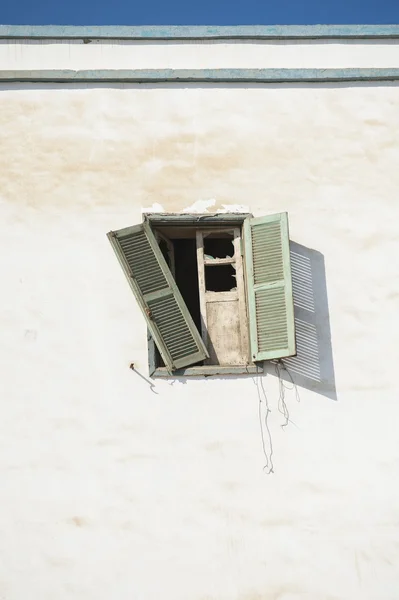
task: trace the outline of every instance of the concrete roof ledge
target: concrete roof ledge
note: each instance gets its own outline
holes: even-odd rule
[[[267,25],[229,26],[75,26],[53,25],[34,26],[30,25],[0,25],[0,39],[114,39],[137,40],[156,40],[237,39],[271,40],[332,39],[399,39],[399,24],[381,25],[357,25]]]
[[[127,70],[123,69],[87,70],[76,71],[72,70],[0,70],[0,83],[19,83],[23,82],[38,83],[134,83],[161,83],[165,82],[182,83],[271,83],[294,83],[365,82],[380,81],[391,82],[399,80],[399,68],[356,69],[347,68],[345,69],[191,69],[147,69]]]

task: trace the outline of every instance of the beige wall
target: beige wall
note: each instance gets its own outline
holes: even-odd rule
[[[399,583],[398,388],[395,371],[398,355],[399,86],[395,85],[123,85],[2,85],[0,91],[1,352],[2,422],[0,437],[0,597],[9,600],[120,600],[397,600]],[[316,385],[302,377],[299,404],[292,389],[285,392],[292,423],[282,430],[278,382],[271,368],[262,380],[271,411],[269,420],[275,474],[265,475],[259,419],[260,380],[249,377],[158,381],[151,385],[128,368],[131,361],[147,377],[146,327],[107,240],[105,232],[139,222],[144,209],[176,211],[191,209],[225,210],[227,205],[250,210],[254,216],[288,210],[293,241],[324,256],[333,364],[328,357],[328,324],[325,311],[316,323],[324,335],[319,352],[328,362],[326,379]],[[323,286],[320,271],[314,273],[316,291]]]

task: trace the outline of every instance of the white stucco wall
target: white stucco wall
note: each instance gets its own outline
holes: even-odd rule
[[[89,43],[79,40],[19,40],[0,40],[0,69],[100,69],[117,68],[122,69],[149,68],[324,68],[396,68],[399,61],[399,45],[397,40],[272,40],[236,40],[232,41],[220,40],[155,41],[115,40],[93,40]]]
[[[0,85],[1,358],[0,510],[0,598],[6,600],[122,600],[397,600],[399,585],[398,387],[395,370],[398,354],[399,85],[395,84],[345,85],[74,85]],[[232,205],[247,207],[255,216],[288,210],[293,241],[324,255],[334,376],[316,386],[299,387],[299,404],[292,389],[285,392],[291,423],[282,430],[284,419],[278,408],[278,380],[270,369],[261,379],[269,402],[274,474],[266,475],[259,420],[260,380],[247,377],[147,382],[146,327],[109,244],[105,232],[139,222],[143,209],[158,204],[168,211],[179,211],[206,200],[213,211]],[[143,378],[128,368],[133,361]]]

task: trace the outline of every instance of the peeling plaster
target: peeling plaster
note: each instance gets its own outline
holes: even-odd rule
[[[216,200],[212,199],[208,199],[210,200],[199,200],[190,206],[182,210],[183,213],[205,213],[209,212],[208,209],[216,204]]]
[[[220,213],[248,213],[250,212],[250,208],[246,205],[234,204],[231,205],[227,204],[222,204],[223,209],[219,209],[215,212]]]
[[[166,212],[162,205],[158,203],[153,203],[153,205],[149,207],[143,207],[141,210],[142,214],[155,213],[161,213]]]

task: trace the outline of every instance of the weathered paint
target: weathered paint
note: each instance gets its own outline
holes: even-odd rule
[[[108,233],[108,238],[114,250],[133,293],[141,309],[149,330],[157,345],[165,365],[170,370],[190,366],[206,358],[208,354],[199,333],[187,308],[169,268],[163,256],[153,232],[147,221],[145,223],[113,232]],[[169,320],[176,322],[176,327],[181,333],[177,338],[175,332],[170,330],[165,322],[165,311]],[[162,301],[161,309],[162,315],[157,316],[151,304],[155,301]],[[176,348],[177,343],[191,346],[191,351],[182,353],[180,347]],[[175,359],[170,348],[172,343],[180,358]],[[167,336],[163,333],[166,324]],[[122,240],[126,242],[126,246],[122,245]],[[144,272],[143,263],[146,267]],[[186,331],[182,330],[184,326]]]
[[[277,213],[244,221],[245,260],[251,356],[254,361],[279,359],[296,355],[294,313],[289,241],[288,213]],[[268,333],[272,327],[273,334]]]
[[[0,25],[0,38],[59,39],[71,39],[75,38],[84,39],[147,39],[153,40],[166,39],[204,39],[208,38],[237,39],[292,39],[347,38],[362,39],[385,38],[399,38],[399,25],[395,24],[382,25],[363,24],[359,25],[294,25],[218,26],[63,26]]]
[[[190,382],[196,377],[206,377],[248,375],[263,374],[263,365],[249,364],[244,366],[232,366],[210,365],[181,369],[174,371],[172,375],[166,369],[161,367],[153,370],[153,377],[157,378],[161,377],[171,379],[190,377]]]
[[[182,83],[298,83],[313,82],[317,83],[344,82],[395,81],[399,80],[399,68],[393,68],[360,69],[349,68],[347,69],[196,69],[148,69],[126,70],[120,69],[75,71],[71,70],[33,70],[29,71],[21,70],[6,70],[0,71],[0,83],[25,82],[38,83],[42,82],[69,83],[163,83],[167,82]]]
[[[0,595],[8,599],[100,600],[126,598],[146,600],[396,600],[399,585],[398,552],[398,385],[394,370],[399,350],[398,295],[399,85],[371,82],[363,84],[234,85],[34,84],[1,84],[0,97],[1,332],[1,381]],[[274,365],[268,365],[262,378],[248,375],[148,380],[146,324],[123,277],[105,235],[109,231],[142,222],[142,208],[160,204],[167,212],[180,212],[203,199],[215,199],[211,211],[241,204],[257,217],[287,210],[296,255],[295,270],[297,330],[308,351],[293,361],[293,377],[301,382],[299,403],[293,389],[284,390],[291,421],[285,428]],[[271,449],[266,427],[260,428],[266,417],[272,441],[274,474],[266,476],[263,443],[270,462]],[[305,326],[312,316],[313,338]]]

